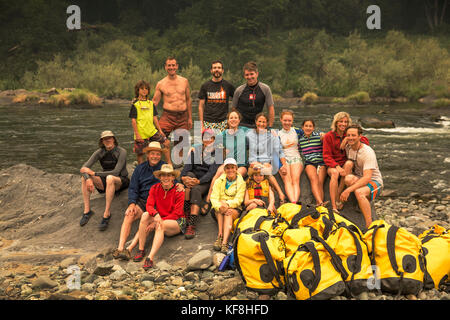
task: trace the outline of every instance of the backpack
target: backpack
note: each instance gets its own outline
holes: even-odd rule
[[[353,226],[342,225],[332,231],[326,241],[334,251],[341,259],[342,263],[348,274],[348,277],[343,279],[346,283],[349,295],[354,296],[361,294],[363,292],[368,291],[368,279],[374,278],[367,246],[358,230],[360,229],[354,229]]]
[[[234,244],[234,263],[239,273],[247,288],[260,293],[269,294],[273,294],[284,288],[283,267],[283,259],[285,259],[285,246],[282,238],[278,236],[272,235],[266,230],[252,230],[248,229],[239,234]]]
[[[391,293],[404,294],[418,294],[423,287],[423,283],[425,268],[425,262],[421,247],[422,247],[420,240],[405,229],[390,225],[382,220],[376,220],[369,226],[368,230],[363,237],[368,247],[371,260],[373,265],[376,265],[379,276],[381,290]]]
[[[343,294],[346,288],[343,278],[348,276],[340,258],[336,254],[327,244],[323,239],[314,235],[314,229],[310,228],[311,234],[314,239],[298,246],[297,250],[289,257],[285,258],[283,262],[285,270],[285,281],[288,295],[294,297],[298,300],[321,300],[328,299]]]
[[[426,269],[424,281],[426,290],[434,288],[438,289],[443,288],[448,291],[450,283],[450,233],[444,228],[438,225],[435,225],[421,234],[420,233],[419,238],[421,241],[426,263]]]

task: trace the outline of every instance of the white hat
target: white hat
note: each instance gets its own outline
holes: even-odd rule
[[[230,164],[235,165],[237,168],[237,163],[235,159],[233,158],[227,158],[224,162],[224,167]]]

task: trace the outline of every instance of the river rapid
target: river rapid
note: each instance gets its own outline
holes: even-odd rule
[[[411,104],[351,106],[299,106],[285,102],[275,103],[276,118],[273,128],[282,128],[278,117],[283,109],[291,109],[295,115],[295,125],[300,126],[304,118],[313,118],[316,123],[316,128],[325,132],[329,131],[334,114],[340,111],[348,111],[354,121],[364,117],[375,117],[381,120],[392,120],[396,127],[391,129],[365,129],[364,133],[375,151],[386,189],[393,190],[400,196],[407,196],[414,192],[421,194],[450,194],[450,117],[446,116],[432,116],[422,112],[423,106]],[[10,105],[0,107],[0,144],[1,148],[0,169],[4,169],[19,163],[24,163],[52,173],[78,173],[81,166],[97,148],[99,135],[102,130],[111,130],[116,134],[120,145],[128,151],[128,163],[132,164],[137,159],[132,152],[133,136],[128,106],[109,105],[95,108],[80,106],[65,108],[34,105],[28,106]],[[193,120],[198,120],[198,104],[193,102]]]

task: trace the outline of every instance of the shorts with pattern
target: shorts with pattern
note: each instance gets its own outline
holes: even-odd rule
[[[205,129],[209,128],[214,130],[214,131],[216,134],[222,132],[227,129],[227,120],[225,120],[221,122],[211,122],[203,121],[203,125]]]
[[[139,142],[135,140],[133,150],[133,152],[137,154],[138,155],[142,155],[144,154],[143,149],[147,147],[148,146],[150,142],[155,141],[160,143],[162,148],[163,147],[163,143],[168,139],[164,136],[158,131],[153,136],[143,140],[142,142]]]
[[[303,161],[301,157],[295,156],[286,156],[285,159],[286,159],[286,163],[290,165],[292,164],[296,164],[298,163],[303,164]]]
[[[366,185],[368,186],[371,192],[370,193],[370,201],[373,201],[381,192],[383,187],[379,182],[372,180]]]

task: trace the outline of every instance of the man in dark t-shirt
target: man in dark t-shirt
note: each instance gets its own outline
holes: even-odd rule
[[[226,118],[228,111],[228,104],[229,98],[233,96],[235,90],[234,86],[227,81],[223,79],[223,73],[224,71],[222,62],[218,60],[212,62],[211,69],[212,79],[206,82],[202,85],[198,96],[199,100],[199,119],[202,125],[202,130],[209,128],[216,130],[222,131],[226,129]]]
[[[232,103],[232,107],[237,109],[243,117],[239,125],[251,128],[255,128],[255,118],[257,114],[262,112],[265,106],[267,106],[268,114],[268,126],[272,127],[275,115],[273,98],[271,90],[269,86],[259,81],[258,80],[258,70],[255,62],[248,62],[243,66],[244,77],[247,83],[240,86],[235,90]]]

